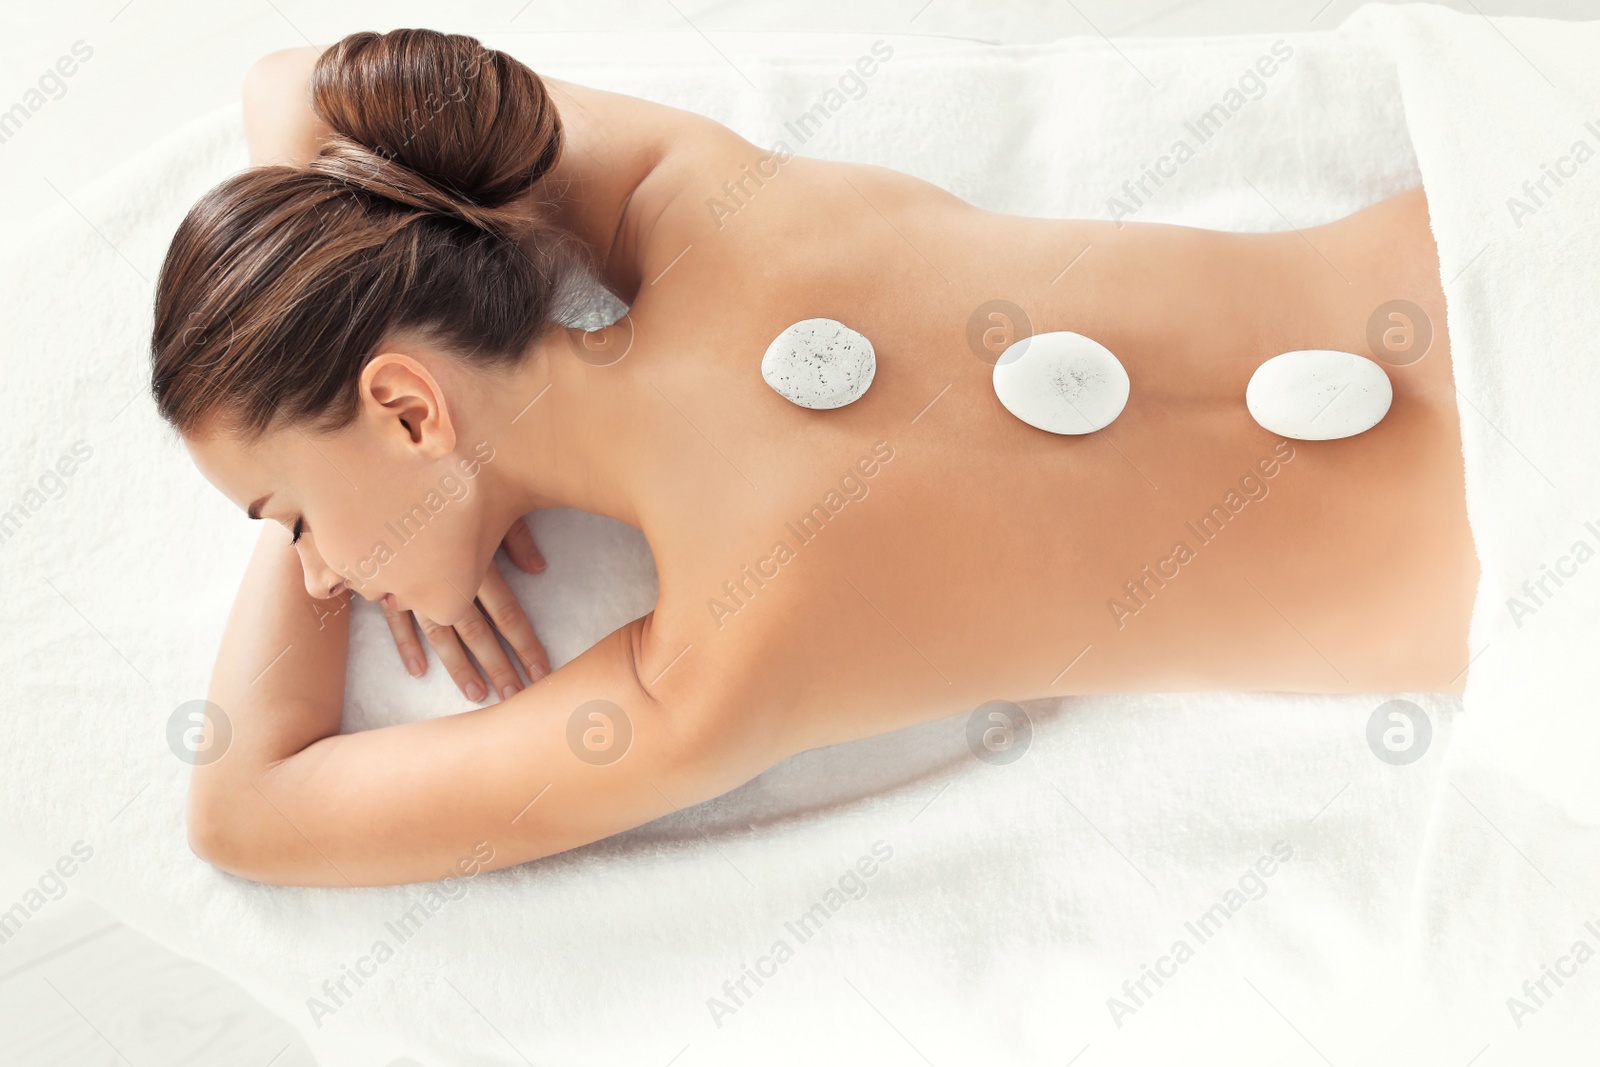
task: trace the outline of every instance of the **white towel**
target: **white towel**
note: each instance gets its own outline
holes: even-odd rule
[[[1489,1044],[1516,1063],[1576,1062],[1593,1056],[1600,1029],[1600,964],[1578,962],[1600,952],[1600,455],[1600,350],[1593,303],[1600,270],[1600,23],[1484,17],[1417,5],[1393,9],[1368,4],[1341,28],[1382,42],[1394,57],[1440,254],[1462,429],[1468,512],[1482,572],[1472,620],[1464,709],[1430,825],[1430,846],[1416,888],[1412,967],[1420,995],[1415,1007],[1470,1056]]]
[[[1193,1061],[1370,1063],[1465,1062],[1487,1042],[1505,1063],[1558,1062],[1600,990],[1596,963],[1514,1029],[1502,1000],[1577,937],[1576,903],[1595,900],[1594,847],[1482,762],[1468,781],[1445,781],[1460,702],[1428,693],[1325,697],[1261,694],[1128,695],[1030,704],[1037,736],[1017,763],[992,767],[967,752],[964,715],[793,758],[731,794],[584,849],[454,885],[341,890],[265,887],[217,873],[187,853],[181,812],[188,776],[164,739],[172,710],[204,693],[220,628],[256,531],[194,471],[145,398],[149,287],[177,219],[202,191],[245,162],[236,107],[182,130],[50,216],[0,256],[8,442],[0,460],[0,513],[17,516],[0,544],[0,574],[12,623],[0,651],[1,813],[14,844],[46,863],[87,845],[71,883],[165,944],[219,967],[302,1028],[326,1064],[379,1066],[404,1053],[426,1064],[852,1062],[1087,1064]],[[829,97],[870,38],[812,58],[582,62],[493,38],[550,74],[702,111],[766,146],[818,101],[840,105],[797,151],[906,169],[992,210],[1100,218],[1196,115],[1221,102],[1231,117],[1137,210],[1136,219],[1263,231],[1330,221],[1420,180],[1411,139],[1443,177],[1450,151],[1405,116],[1429,97],[1404,48],[1399,79],[1384,49],[1402,39],[1441,53],[1460,26],[1430,11],[1407,11],[1347,32],[1282,36],[1292,56],[1259,73],[1278,36],[1187,42],[1075,41],[894,55],[852,96]],[[557,665],[654,602],[654,570],[636,530],[565,510],[535,516],[550,571],[512,578]],[[346,729],[463,709],[437,665],[421,683],[400,670],[380,614],[356,607]],[[1367,742],[1368,719],[1393,695],[1420,704],[1433,724],[1431,749],[1406,766],[1379,760]],[[1459,322],[1462,353],[1507,301],[1452,283],[1451,329],[1468,295],[1483,307]],[[1490,95],[1517,59],[1465,70]],[[1447,271],[1466,262],[1455,236],[1440,231]],[[52,905],[0,901],[18,923]],[[1539,450],[1534,461],[1565,473],[1565,460]],[[1523,867],[1513,843],[1560,888]],[[1485,502],[1468,499],[1479,535]]]

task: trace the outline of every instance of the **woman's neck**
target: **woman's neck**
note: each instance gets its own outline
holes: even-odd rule
[[[487,519],[509,525],[516,517],[538,508],[571,507],[640,526],[622,447],[618,447],[638,409],[629,390],[630,376],[582,362],[564,327],[557,327],[540,339],[516,368],[492,378],[473,424],[463,427],[463,445],[486,441],[495,451],[483,468],[492,474],[494,510]]]

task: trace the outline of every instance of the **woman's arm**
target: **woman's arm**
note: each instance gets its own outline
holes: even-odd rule
[[[265,883],[326,886],[373,885],[433,880],[463,873],[463,860],[478,869],[499,869],[592,842],[725,792],[759,773],[772,760],[737,755],[708,707],[660,704],[640,680],[634,666],[652,616],[628,624],[510,701],[432,720],[340,735],[349,612],[345,603],[310,598],[287,531],[269,523],[255,550],[225,629],[209,697],[227,716],[233,736],[221,759],[194,768],[188,810],[190,846],[198,856],[229,872]]]

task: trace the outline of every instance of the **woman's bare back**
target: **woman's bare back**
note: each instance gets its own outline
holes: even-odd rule
[[[924,182],[886,169],[799,159],[767,163],[732,214],[720,180],[757,171],[758,155],[709,160],[698,225],[681,192],[674,204],[683,253],[642,288],[627,320],[628,356],[594,374],[630,375],[639,404],[638,439],[622,443],[640,463],[637,512],[660,568],[661,594],[642,649],[642,679],[656,691],[710,693],[760,719],[788,751],[862,736],[993,700],[1112,690],[1270,689],[1321,692],[1459,688],[1477,569],[1465,513],[1459,434],[1436,258],[1420,188],[1304,233],[1236,234],[1169,226],[1035,219],[986,213]],[[1421,307],[1435,335],[1424,359],[1389,369],[1396,396],[1386,420],[1364,435],[1333,442],[1288,441],[1260,428],[1244,409],[1244,385],[1261,361],[1289,349],[1332,348],[1369,355],[1368,323],[1379,306],[1400,298]],[[1108,429],[1082,438],[1047,435],[1002,409],[989,383],[994,356],[1017,335],[1071,329],[1105,343],[1127,367],[1133,388],[1126,410]],[[765,345],[790,322],[819,315],[839,319],[872,339],[878,375],[863,399],[832,412],[797,408],[769,389],[758,372]]]

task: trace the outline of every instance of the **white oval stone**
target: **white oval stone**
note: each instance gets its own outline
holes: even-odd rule
[[[849,404],[864,394],[874,379],[876,365],[874,348],[866,337],[833,319],[811,318],[794,323],[779,334],[766,349],[761,366],[762,377],[778,393],[799,406],[814,409],[831,409]]]
[[[1022,422],[1056,434],[1088,434],[1102,429],[1118,417],[1127,403],[1131,385],[1124,367],[1108,349],[1088,337],[1068,331],[1054,331],[1025,336],[1004,349],[993,369],[993,386],[1001,403]]]
[[[1252,417],[1264,428],[1285,437],[1303,440],[1332,440],[1361,434],[1381,421],[1392,403],[1392,387],[1385,370],[1373,360],[1351,353],[1329,350],[1300,350],[1280,354],[1262,363],[1253,374],[1246,388],[1246,405]]]

